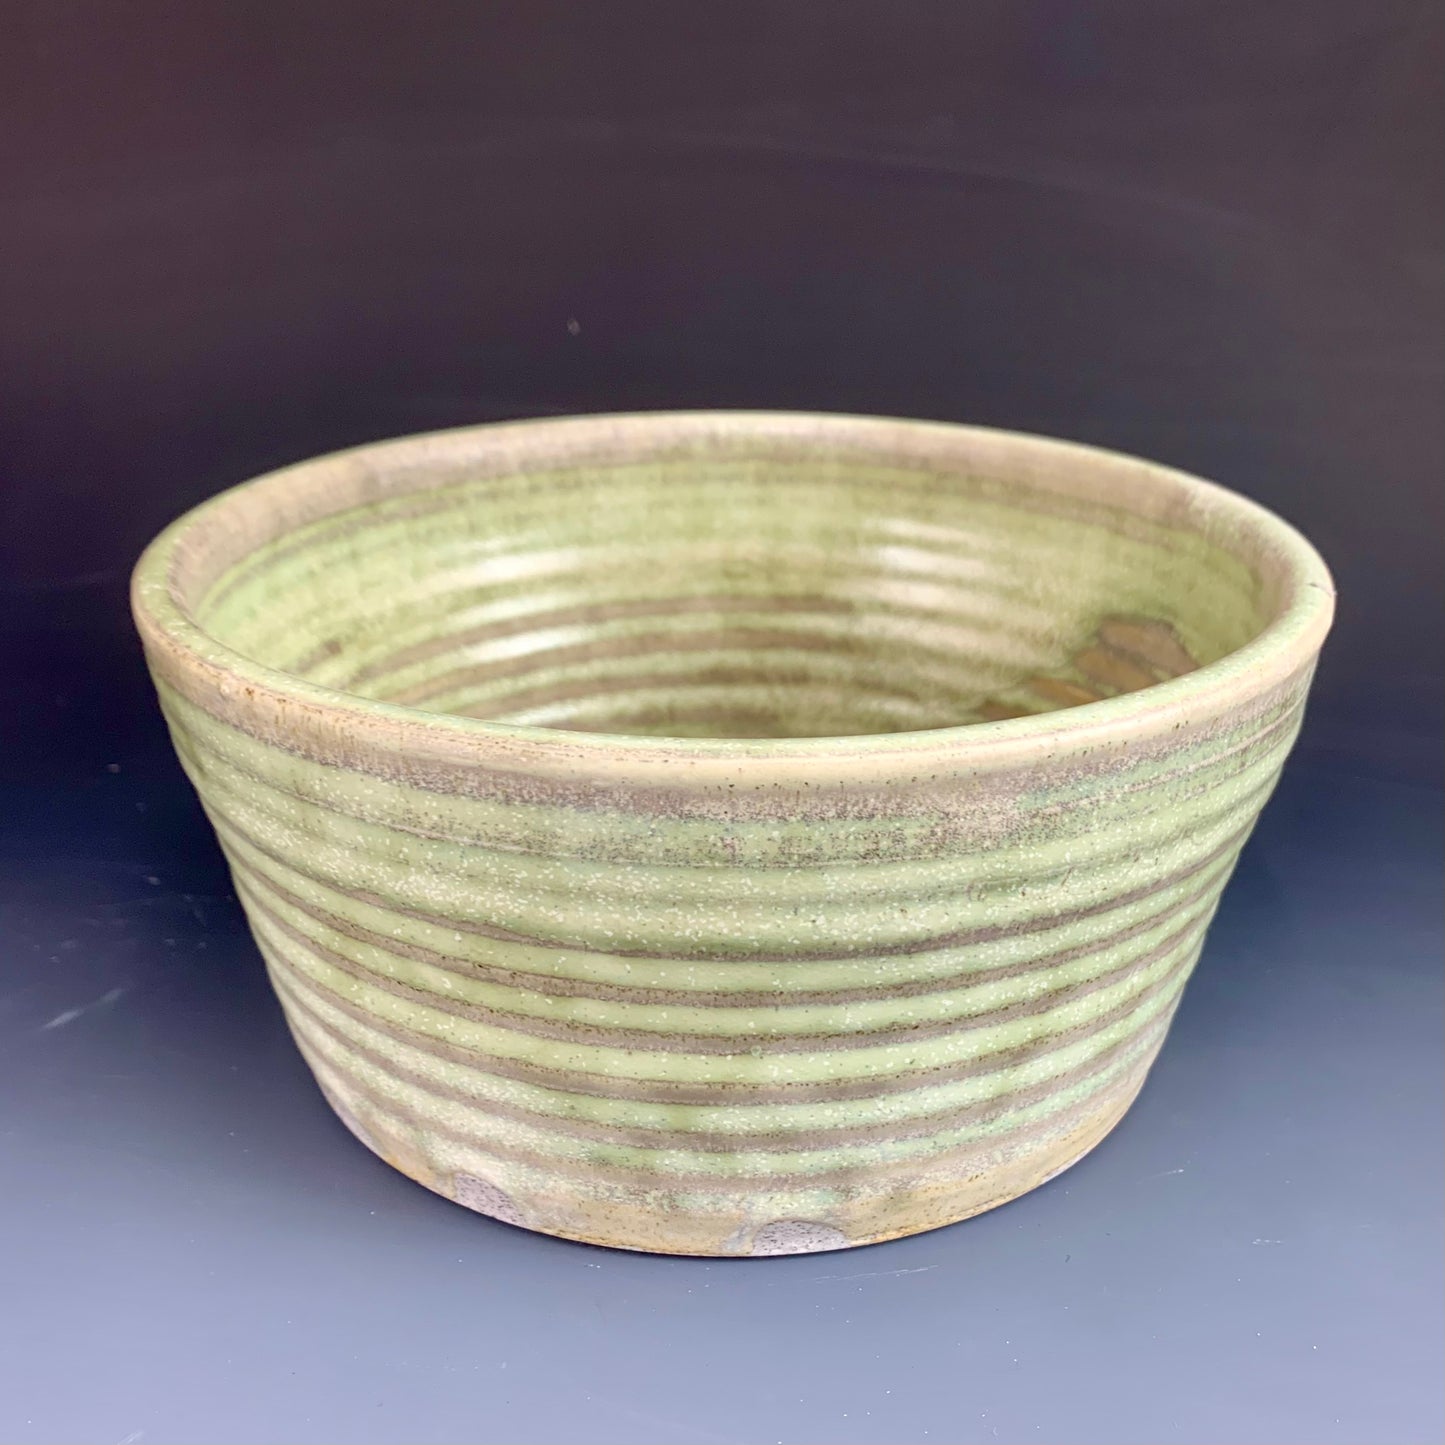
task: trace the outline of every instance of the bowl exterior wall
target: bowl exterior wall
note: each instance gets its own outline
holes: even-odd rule
[[[405,726],[359,750],[315,720],[257,711],[147,638],[150,661],[176,747],[215,827],[292,1032],[335,1112],[370,1149],[419,1182],[472,1209],[533,1229],[615,1247],[697,1255],[775,1254],[848,1247],[933,1228],[1003,1203],[1065,1169],[1113,1128],[1143,1083],[1198,956],[1219,895],[1298,730],[1314,659],[1280,682],[1128,736],[1074,728],[998,765],[981,765],[977,748],[921,754],[919,769],[868,768],[870,741],[804,768],[760,765],[756,747],[700,768],[594,769],[595,746],[579,750],[575,767],[528,771],[523,748],[421,760]]]

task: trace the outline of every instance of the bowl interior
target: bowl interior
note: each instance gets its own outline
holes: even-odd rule
[[[1115,459],[1117,486],[1092,462],[1088,486],[1070,487],[1070,450],[1063,447],[1044,485],[985,459],[948,465],[834,448],[758,448],[722,435],[653,456],[584,460],[520,454],[510,466],[449,464],[429,479],[409,460],[404,485],[388,487],[383,463],[369,482],[309,508],[277,503],[307,486],[304,467],[252,507],[243,537],[199,573],[185,605],[202,629],[249,659],[351,694],[435,711],[564,729],[681,737],[810,737],[935,729],[1069,707],[1152,685],[1227,655],[1259,635],[1279,609],[1278,588],[1191,498],[1145,481],[1143,465]]]

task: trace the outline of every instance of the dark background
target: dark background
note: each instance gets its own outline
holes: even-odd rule
[[[1441,11],[1435,4],[1130,0],[1125,3],[545,3],[161,3],[157,0],[11,0],[0,55],[0,479],[6,633],[21,632],[22,664],[5,675],[24,732],[44,716],[36,765],[55,765],[49,680],[61,674],[118,727],[151,727],[123,603],[125,573],[147,539],[181,509],[261,469],[373,438],[503,417],[657,407],[777,407],[917,415],[1037,430],[1133,451],[1221,480],[1277,509],[1311,535],[1337,573],[1341,612],[1317,691],[1311,744],[1411,772],[1434,767],[1442,712],[1445,282],[1439,140],[1445,129]]]
[[[449,3],[12,0],[0,18],[0,854],[3,869],[1,1149],[12,1152],[5,1367],[17,1370],[0,1434],[8,1440],[775,1441],[1438,1440],[1438,855],[1445,290],[1441,7],[1400,1],[1119,0],[1115,3]],[[504,417],[680,406],[801,408],[915,415],[1042,431],[1136,452],[1219,479],[1277,509],[1314,539],[1336,572],[1341,604],[1300,751],[1233,888],[1162,1063],[1126,1128],[1064,1180],[980,1222],[859,1254],[731,1267],[609,1256],[475,1221],[390,1174],[340,1136],[289,1047],[208,832],[169,754],[125,609],[127,571],[146,540],[184,507],[263,469],[371,438]]]

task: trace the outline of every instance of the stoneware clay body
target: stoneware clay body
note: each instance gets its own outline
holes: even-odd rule
[[[1120,1121],[1159,1049],[1226,879],[1291,747],[1334,602],[1328,571],[1309,544],[1271,513],[1209,483],[1131,458],[1033,437],[942,424],[833,416],[680,413],[499,424],[378,444],[294,466],[224,493],[178,521],[148,548],[134,576],[134,610],[178,753],[212,820],[296,1041],[337,1114],[362,1142],[407,1175],[465,1206],[530,1229],[632,1250],[744,1256],[845,1248],[945,1225],[1014,1198],[1075,1162]]]

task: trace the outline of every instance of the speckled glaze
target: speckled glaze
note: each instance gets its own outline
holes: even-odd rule
[[[1125,1113],[1160,1046],[1227,877],[1293,741],[1334,600],[1326,567],[1294,530],[1248,501],[1181,473],[1084,447],[979,429],[885,419],[722,413],[585,418],[488,426],[370,446],[286,469],[221,495],[174,524],[146,551],[134,578],[134,609],[176,748],[215,826],[295,1038],[335,1110],[359,1139],[406,1174],[469,1208],[537,1230],[624,1248],[715,1256],[839,1249],[952,1223],[1033,1188],[1090,1150]]]

